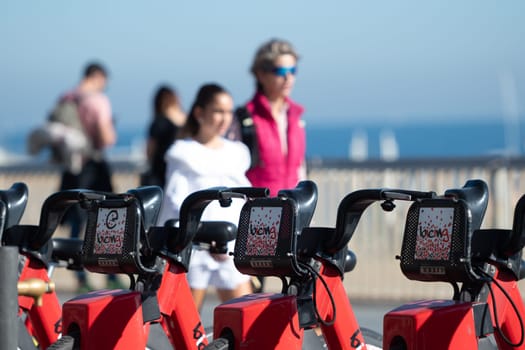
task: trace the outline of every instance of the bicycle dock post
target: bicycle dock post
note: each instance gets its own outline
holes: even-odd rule
[[[17,345],[18,323],[17,325],[18,302],[17,281],[18,283],[18,249],[15,247],[0,246],[0,281],[2,286],[0,289],[0,349],[16,349]]]

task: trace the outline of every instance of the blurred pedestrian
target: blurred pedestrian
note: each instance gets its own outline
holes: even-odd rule
[[[179,97],[174,89],[166,85],[162,85],[156,91],[153,102],[153,118],[149,127],[146,149],[146,153],[148,164],[148,170],[141,175],[141,185],[156,185],[164,188],[165,184],[166,163],[164,157],[167,150],[174,142],[178,129],[185,123],[186,115],[182,109]]]
[[[232,138],[241,138],[250,147],[252,158],[252,167],[245,173],[254,187],[269,187],[272,196],[276,196],[279,190],[295,187],[298,182],[306,178],[306,166],[305,161],[306,139],[304,125],[302,118],[303,107],[293,101],[290,96],[296,81],[299,57],[292,44],[287,41],[278,39],[273,39],[262,44],[257,50],[251,66],[251,72],[255,79],[256,90],[252,99],[244,106],[236,110],[236,122],[230,130]],[[260,278],[260,283],[254,280],[256,290],[262,290],[264,281]]]
[[[167,165],[165,195],[159,221],[162,225],[167,219],[178,219],[181,204],[188,195],[195,191],[218,186],[251,186],[245,175],[250,163],[249,151],[242,142],[229,140],[223,137],[233,118],[233,101],[231,95],[221,86],[214,84],[206,84],[201,87],[188,115],[187,120],[175,142],[166,154]],[[251,293],[250,277],[242,274],[236,269],[232,257],[227,254],[211,254],[195,245],[191,258],[187,276],[195,304],[199,310],[204,300],[208,286],[214,286],[217,290],[220,300],[224,301]],[[240,211],[244,202],[239,199],[234,199],[231,207],[223,208],[216,202],[212,202],[203,213],[202,220],[227,221],[238,224]],[[229,252],[233,250],[234,241],[228,243]]]
[[[87,139],[89,151],[82,154],[79,167],[68,167],[63,170],[61,179],[60,190],[75,189],[87,189],[108,192],[113,192],[110,167],[105,156],[105,150],[115,144],[117,139],[110,101],[104,93],[106,87],[108,75],[106,68],[98,62],[93,62],[86,65],[82,78],[77,86],[60,97],[60,101],[69,100],[75,102],[82,131]],[[64,215],[63,222],[71,227],[71,238],[79,238],[81,229],[85,223],[85,214],[78,206],[74,206]],[[84,272],[78,272],[78,289],[80,293],[92,289],[88,282]],[[108,288],[118,288],[122,286],[114,275],[109,275],[108,280]]]

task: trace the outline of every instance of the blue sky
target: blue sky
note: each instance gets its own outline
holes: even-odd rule
[[[143,127],[149,121],[152,92],[161,82],[176,86],[187,109],[201,83],[216,81],[228,88],[238,104],[252,97],[254,82],[248,70],[255,50],[260,43],[274,36],[292,41],[301,55],[297,84],[292,97],[306,107],[305,119],[309,123],[351,122],[366,120],[410,121],[461,118],[496,118],[509,109],[522,116],[525,105],[525,2],[519,0],[499,1],[468,0],[456,1],[331,1],[287,0],[245,1],[169,1],[165,0],[147,1],[96,0],[87,2],[59,0],[47,1],[6,1],[0,3],[0,118],[3,132],[40,123],[60,93],[78,83],[83,65],[90,59],[99,59],[109,67],[111,77],[108,91],[119,125]]]

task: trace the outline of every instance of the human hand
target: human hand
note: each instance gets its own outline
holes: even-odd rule
[[[215,261],[221,262],[225,261],[230,258],[229,257],[228,254],[210,253],[210,254]]]

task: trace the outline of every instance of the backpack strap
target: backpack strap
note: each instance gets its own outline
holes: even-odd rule
[[[246,106],[239,106],[235,111],[235,119],[238,124],[239,128],[239,139],[248,147],[250,151],[251,161],[251,168],[259,164],[259,152],[258,141],[256,131],[256,127],[253,120],[250,112]]]

